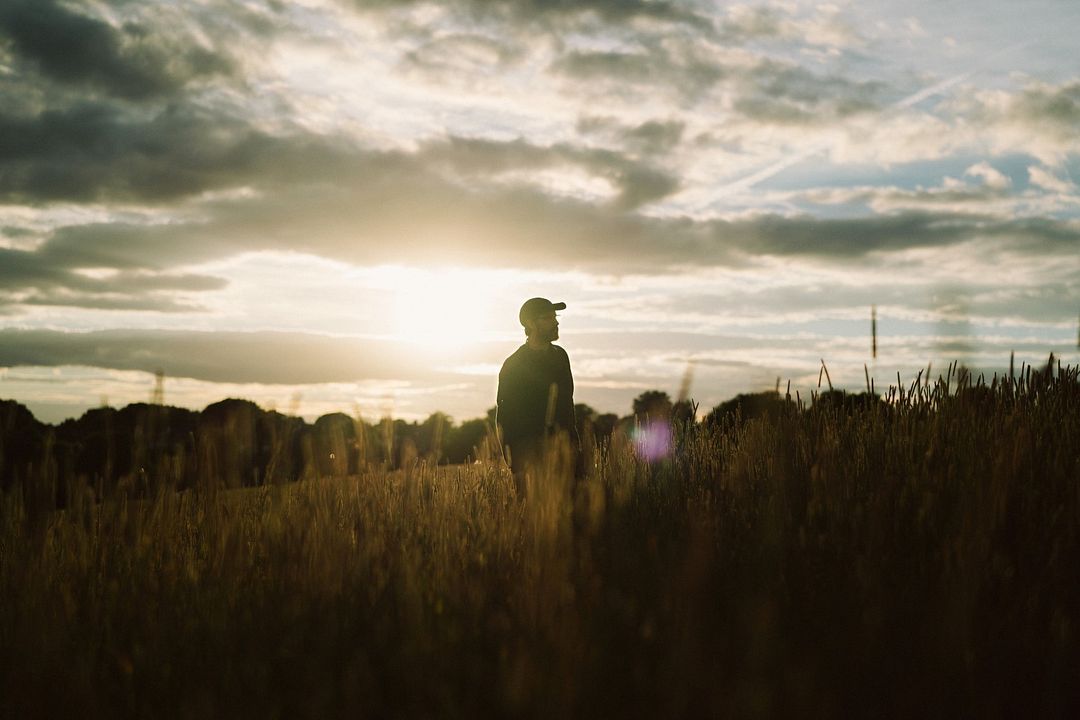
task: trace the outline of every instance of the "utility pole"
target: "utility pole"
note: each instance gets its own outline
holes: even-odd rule
[[[871,321],[872,339],[872,356],[875,360],[877,356],[877,320],[876,305],[872,305]],[[1080,342],[1079,338],[1077,342]]]

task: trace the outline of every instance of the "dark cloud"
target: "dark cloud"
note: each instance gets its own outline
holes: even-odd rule
[[[881,82],[853,80],[837,74],[819,74],[792,63],[768,59],[761,60],[751,67],[729,65],[698,51],[662,43],[646,43],[634,50],[596,52],[574,51],[566,53],[550,66],[550,72],[578,81],[583,91],[591,94],[633,97],[644,93],[675,92],[681,101],[694,102],[710,91],[727,93],[734,112],[754,122],[785,125],[819,125],[884,107],[887,85]]]
[[[1030,253],[1040,255],[1064,253],[1075,253],[1080,245],[1080,221],[1038,217],[1030,217],[1001,222],[988,228],[988,236],[1001,238],[1011,241],[1016,249],[1022,250],[1025,254]]]
[[[941,101],[941,109],[953,117],[959,126],[977,131],[987,143],[993,153],[1017,152],[1035,156],[1048,165],[1056,165],[1064,159],[1075,155],[1080,136],[1080,79],[1073,79],[1057,84],[1030,82],[1017,91],[1009,93],[966,88]]]
[[[0,36],[5,36],[18,56],[33,63],[44,75],[57,82],[81,86],[88,85],[120,98],[142,100],[174,95],[190,82],[204,78],[231,75],[234,71],[233,63],[222,53],[198,45],[189,38],[172,38],[144,25],[130,23],[117,27],[49,0],[7,0],[0,8]]]
[[[797,194],[795,198],[819,205],[854,204],[863,205],[881,212],[891,212],[901,209],[913,210],[935,208],[947,208],[954,212],[968,212],[980,215],[992,213],[994,204],[1012,197],[1012,190],[1008,185],[996,186],[984,184],[952,187],[905,189],[893,187],[865,187],[812,190]],[[1012,212],[1012,207],[1007,207],[1005,211]]]
[[[700,27],[711,27],[711,22],[703,16],[694,12],[692,3],[674,2],[666,0],[452,0],[442,5],[474,19],[523,21],[532,20],[562,21],[578,19],[583,16],[594,15],[607,22],[626,23],[640,18],[687,24]],[[425,4],[427,0],[346,0],[347,4],[364,11],[377,11]]]
[[[549,71],[580,83],[583,89],[595,94],[633,95],[646,90],[673,91],[684,100],[693,100],[709,90],[726,77],[730,71],[721,64],[698,56],[691,46],[681,46],[677,53],[660,44],[652,44],[633,51],[570,51],[550,65]]]
[[[617,210],[631,210],[666,197],[678,189],[678,180],[661,169],[632,160],[617,152],[599,149],[581,148],[566,144],[547,146],[536,146],[521,140],[506,142],[459,138],[451,138],[444,142],[432,143],[422,149],[418,161],[425,166],[445,164],[475,182],[493,174],[528,171],[544,168],[575,167],[607,180],[620,191],[613,205]]]
[[[161,368],[170,377],[183,377],[212,382],[281,384],[295,384],[405,379],[435,379],[446,376],[421,363],[402,346],[379,340],[331,337],[313,334],[264,332],[206,332],[151,330],[113,330],[82,333],[41,330],[0,329],[0,366],[42,366],[79,365],[111,369],[153,372]]]
[[[754,254],[815,257],[841,259],[862,257],[870,253],[900,250],[913,247],[943,246],[973,239],[985,234],[989,228],[978,222],[960,219],[956,216],[912,212],[894,215],[847,219],[825,219],[808,216],[797,217],[771,216],[716,224],[715,231],[718,236],[739,238],[741,248]]]
[[[186,302],[170,297],[144,294],[137,296],[130,296],[107,294],[79,293],[64,290],[56,291],[46,291],[34,290],[20,297],[10,304],[22,306],[71,307],[82,309],[168,313],[191,313],[206,312],[206,307],[193,302]]]
[[[643,52],[606,51],[598,52],[574,51],[563,56],[553,67],[554,71],[585,80],[607,79],[651,83],[664,78],[665,71],[671,69],[656,62],[654,58]]]
[[[579,117],[576,126],[577,132],[583,135],[588,135],[604,133],[609,133],[618,130],[623,126],[616,117],[608,116],[586,115]]]
[[[620,146],[645,155],[661,155],[674,149],[682,140],[686,124],[678,120],[651,120],[635,125],[624,125],[614,118],[603,116],[587,116],[579,119],[576,128],[580,134],[598,136],[611,140]]]
[[[175,293],[199,293],[223,289],[227,283],[223,278],[185,273],[159,273],[136,270],[114,271],[118,263],[80,263],[77,256],[64,257],[55,251],[23,251],[0,248],[0,305],[47,305],[102,309],[147,310],[162,312],[187,312],[201,310],[198,304],[176,298]],[[101,276],[78,271],[105,267],[113,271]]]
[[[735,84],[733,109],[749,119],[765,123],[785,125],[811,125],[824,124],[853,115],[877,110],[882,107],[886,84],[874,81],[855,81],[836,75],[820,75],[795,65],[767,60],[760,63],[750,72],[739,76]]]
[[[338,165],[339,150],[315,136],[273,137],[238,120],[191,106],[173,105],[151,116],[135,115],[112,104],[87,102],[62,110],[47,110],[31,116],[10,115],[0,109],[0,199],[33,203],[53,200],[96,201],[106,200],[160,202],[207,191],[243,185],[254,180],[264,183],[317,164],[323,173]]]
[[[1026,253],[1067,254],[1075,249],[1080,230],[1074,223],[1044,219],[1005,219],[967,214],[914,212],[844,219],[824,219],[807,216],[764,216],[728,221],[697,222],[684,219],[654,218],[549,196],[527,189],[473,191],[431,176],[399,174],[393,185],[343,187],[339,195],[299,196],[283,195],[222,203],[213,218],[200,225],[167,225],[150,227],[97,225],[61,229],[32,255],[66,266],[144,268],[162,272],[172,267],[253,250],[294,250],[364,265],[392,262],[426,265],[469,264],[490,267],[575,269],[612,274],[671,271],[675,268],[737,266],[757,256],[787,256],[855,263],[882,253],[978,241],[986,249],[1018,248]]]
[[[11,289],[42,283],[56,284],[66,275],[65,269],[54,267],[38,253],[33,251],[23,251],[0,248],[0,288]]]
[[[32,229],[18,226],[5,225],[7,226],[0,227],[0,233],[9,238],[23,238],[36,236],[38,233]]]
[[[40,258],[41,263],[51,268],[107,268],[120,271],[146,270],[151,271],[196,262],[220,255],[203,256],[197,245],[185,246],[184,239],[198,237],[199,227],[196,223],[185,224],[143,225],[118,222],[68,226],[57,229],[37,250],[25,254]],[[233,248],[222,242],[221,253],[230,254]]]
[[[1024,124],[1038,128],[1043,132],[1048,132],[1061,139],[1075,140],[1080,137],[1080,79],[1057,86],[1043,85],[1029,86],[1012,100],[1007,111],[1009,117]]]
[[[680,121],[648,121],[635,127],[628,129],[623,135],[626,141],[650,154],[656,154],[669,151],[681,141],[686,125]]]
[[[548,70],[596,92],[630,92],[661,87],[691,99],[717,82],[715,63],[697,56],[706,49],[698,41],[714,36],[714,25],[707,8],[696,2],[651,0],[456,0],[435,3],[424,0],[344,0],[347,4],[366,12],[380,12],[380,29],[389,36],[406,37],[420,45],[404,55],[401,66],[418,78],[432,82],[449,81],[470,86],[477,85],[496,71],[521,62],[533,51],[542,56],[551,48],[562,54]],[[616,37],[621,45],[628,44],[636,49],[623,52],[598,52],[581,50],[575,37]],[[392,13],[395,9],[427,6],[433,13]]]

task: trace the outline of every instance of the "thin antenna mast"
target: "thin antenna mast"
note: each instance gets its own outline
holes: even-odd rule
[[[877,318],[876,305],[872,305],[871,321],[872,339],[872,356],[875,360],[877,356]]]

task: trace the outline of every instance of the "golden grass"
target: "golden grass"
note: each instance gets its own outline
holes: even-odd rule
[[[47,466],[0,505],[0,715],[8,717],[212,717],[739,716],[1076,716],[1080,673],[1080,387],[1075,369],[1063,368],[1053,377],[1029,374],[1019,382],[913,384],[884,403],[791,408],[776,419],[678,428],[673,457],[651,465],[637,459],[621,435],[594,454],[587,477],[576,483],[557,460],[530,483],[528,500],[518,501],[508,472],[493,464],[442,468],[420,460],[395,473],[374,466],[359,475],[240,490],[159,491],[144,501],[119,495],[94,503],[82,484],[59,477]],[[70,485],[66,509],[50,507],[56,482]]]

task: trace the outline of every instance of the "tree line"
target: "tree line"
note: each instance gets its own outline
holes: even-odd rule
[[[146,493],[163,478],[180,490],[208,483],[221,487],[244,487],[316,477],[353,474],[374,465],[393,470],[419,459],[438,464],[461,464],[498,457],[499,449],[494,433],[495,407],[483,417],[459,422],[439,411],[416,423],[387,417],[373,423],[340,412],[323,415],[310,424],[301,418],[263,409],[251,401],[231,398],[211,404],[201,411],[139,402],[121,408],[99,407],[54,426],[39,422],[26,407],[12,400],[0,400],[0,489],[6,491],[28,478],[51,478],[58,481],[80,478],[103,494],[122,487],[136,495]],[[617,432],[631,434],[639,423],[651,420],[696,424],[697,407],[691,400],[673,401],[665,391],[648,390],[634,399],[630,414],[600,413],[584,403],[574,406],[580,437],[603,446]],[[772,391],[739,395],[718,405],[700,419],[704,423],[777,415],[791,400]]]

